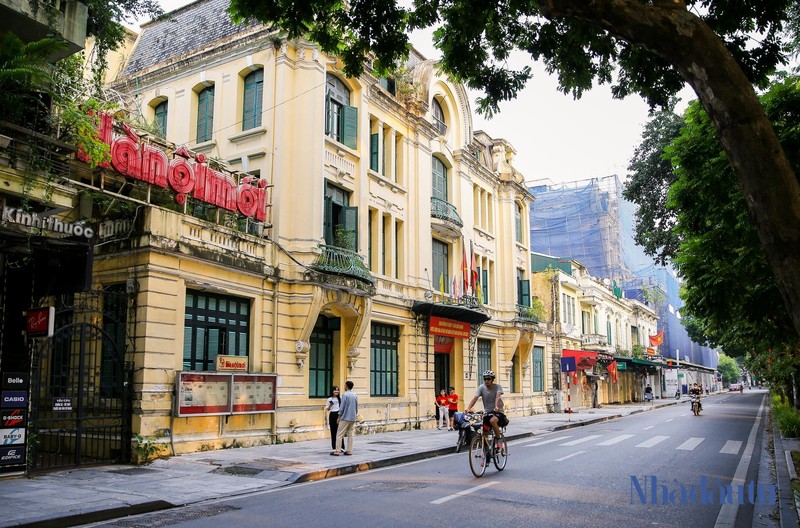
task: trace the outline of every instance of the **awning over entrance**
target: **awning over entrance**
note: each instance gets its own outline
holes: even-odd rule
[[[562,358],[575,358],[576,368],[580,370],[584,370],[591,369],[596,362],[599,356],[598,352],[586,351],[580,350],[562,349]]]
[[[483,324],[491,318],[488,315],[481,311],[463,306],[439,303],[415,301],[411,309],[412,312],[420,315],[435,316],[471,324]]]

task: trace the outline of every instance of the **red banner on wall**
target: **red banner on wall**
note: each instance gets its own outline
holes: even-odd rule
[[[470,335],[470,323],[458,321],[432,316],[431,315],[430,320],[429,334],[433,335],[437,335],[449,337],[469,339]]]

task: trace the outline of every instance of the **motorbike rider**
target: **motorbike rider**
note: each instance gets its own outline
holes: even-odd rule
[[[695,382],[692,387],[692,388],[689,389],[689,395],[698,399],[699,409],[702,410],[702,404],[701,400],[702,394],[702,389],[700,389],[699,384]]]
[[[484,384],[479,386],[474,396],[467,407],[465,412],[470,412],[479,398],[482,398],[485,413],[484,418],[484,422],[491,426],[497,439],[503,438],[501,434],[500,427],[505,427],[510,422],[503,412],[504,406],[502,399],[503,389],[499,384],[494,383],[496,376],[492,370],[486,370],[483,374]]]

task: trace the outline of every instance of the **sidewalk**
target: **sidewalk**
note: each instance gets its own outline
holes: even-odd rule
[[[454,452],[456,436],[453,432],[427,429],[373,434],[355,437],[354,456],[331,457],[329,439],[186,454],[154,461],[145,466],[116,465],[67,470],[30,478],[19,477],[0,480],[0,527],[65,527],[203,502],[207,500],[272,489],[294,483],[315,480],[413,461]],[[573,414],[545,414],[512,418],[506,434],[509,441],[603,421],[680,403],[675,400],[657,400],[651,404],[607,405],[599,409],[583,409]]]

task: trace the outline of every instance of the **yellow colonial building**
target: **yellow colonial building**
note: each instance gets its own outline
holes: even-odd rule
[[[112,161],[92,181],[101,234],[94,248],[93,277],[95,288],[117,288],[130,296],[126,322],[131,331],[125,354],[133,373],[132,433],[177,452],[326,437],[322,410],[332,387],[352,379],[359,402],[358,433],[434,427],[434,401],[439,389],[453,386],[463,402],[472,397],[485,369],[496,370],[510,416],[544,412],[553,404],[557,377],[546,329],[530,308],[530,257],[528,219],[533,199],[513,165],[515,150],[509,143],[473,129],[471,107],[464,87],[437,75],[435,64],[416,53],[389,78],[378,78],[369,71],[357,79],[344,76],[339,59],[322,54],[312,42],[291,40],[259,24],[233,25],[226,14],[226,0],[200,0],[146,25],[107,91],[123,103],[123,110],[101,121],[101,138],[111,146]]]

